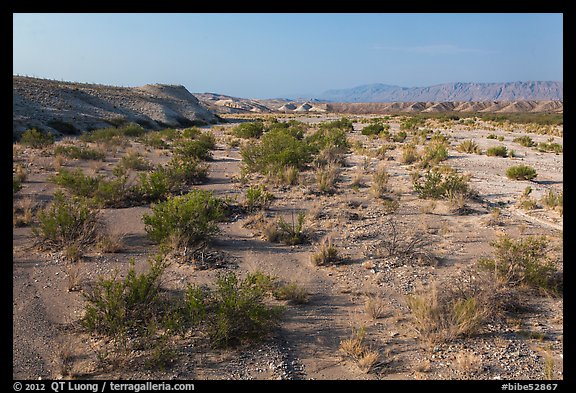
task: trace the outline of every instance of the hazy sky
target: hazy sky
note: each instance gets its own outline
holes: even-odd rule
[[[13,73],[60,80],[130,86],[138,86],[150,83],[183,84],[193,93],[212,92],[241,97],[266,98],[319,94],[328,89],[353,87],[364,84],[379,83],[411,87],[453,82],[503,82],[537,80],[563,81],[563,14],[231,14],[166,14],[13,14]]]

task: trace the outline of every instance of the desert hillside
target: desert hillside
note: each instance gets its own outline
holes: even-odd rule
[[[201,105],[197,98],[190,93],[184,86],[153,84],[137,87],[123,87],[55,81],[28,77],[13,76],[13,130],[17,133],[32,127],[68,134],[128,122],[135,122],[147,128],[154,129],[215,123],[219,120],[212,112]]]
[[[202,104],[214,112],[220,114],[263,113],[279,113],[306,112],[355,114],[379,114],[412,113],[422,112],[427,113],[471,113],[476,112],[499,113],[563,113],[563,101],[553,100],[540,101],[534,100],[482,101],[443,101],[399,102],[341,102],[322,102],[317,100],[261,99],[249,99],[229,96],[212,93],[193,93]]]

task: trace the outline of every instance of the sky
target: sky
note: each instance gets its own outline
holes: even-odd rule
[[[93,14],[34,14],[14,13],[13,18],[13,74],[68,81],[127,86],[140,86],[153,83],[182,84],[192,93],[209,92],[247,98],[312,97],[328,90],[378,83],[408,87],[425,87],[443,83],[466,82],[563,81],[563,15],[558,13],[416,14],[307,13],[179,14]]]

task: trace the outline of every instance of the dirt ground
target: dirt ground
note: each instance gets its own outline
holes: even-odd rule
[[[470,127],[454,123],[448,129],[436,128],[450,137],[449,157],[444,163],[470,176],[470,183],[479,196],[467,202],[465,213],[452,212],[447,202],[419,199],[412,188],[411,165],[402,164],[400,144],[380,159],[369,153],[386,142],[361,135],[362,124],[357,117],[349,140],[363,142],[364,150],[353,149],[346,157],[334,195],[316,194],[310,172],[298,187],[284,188],[267,185],[276,198],[265,214],[290,218],[294,212],[307,212],[305,225],[313,240],[308,244],[289,246],[268,242],[246,224],[255,214],[242,216],[219,225],[221,230],[212,243],[210,249],[228,257],[221,268],[198,269],[189,264],[171,263],[164,280],[168,287],[188,282],[207,283],[224,271],[234,271],[241,275],[258,271],[304,286],[309,294],[309,302],[300,306],[288,304],[279,329],[263,342],[226,350],[208,350],[183,341],[179,344],[180,356],[173,366],[165,370],[148,370],[138,366],[138,353],[119,360],[115,367],[100,367],[99,358],[104,341],[77,328],[84,309],[82,291],[68,291],[70,279],[75,278],[83,289],[100,276],[110,276],[115,270],[125,272],[132,257],[140,270],[159,248],[147,238],[141,216],[151,210],[148,206],[102,210],[101,216],[110,232],[123,239],[125,249],[121,253],[107,254],[89,251],[73,270],[60,253],[37,249],[30,226],[13,228],[13,379],[62,379],[65,361],[68,368],[65,378],[94,379],[296,379],[313,380],[336,379],[499,379],[506,380],[563,378],[563,297],[525,296],[526,310],[517,318],[502,318],[488,325],[478,334],[436,346],[423,343],[414,327],[405,296],[426,284],[455,277],[473,266],[479,258],[493,255],[490,243],[503,233],[515,237],[544,234],[559,248],[560,270],[563,220],[559,212],[543,208],[527,211],[516,207],[519,196],[528,185],[533,189],[530,196],[538,200],[550,189],[561,192],[563,184],[563,154],[543,153],[511,141],[518,136],[529,135],[536,142],[546,142],[550,136],[526,132],[520,124],[503,129],[479,122]],[[197,188],[212,190],[218,196],[235,196],[241,201],[247,186],[241,182],[239,148],[226,145],[226,132],[234,123],[211,127],[218,141],[210,166],[209,180]],[[54,172],[51,156],[43,156],[33,149],[21,149],[17,162],[25,165],[29,175],[14,199],[15,206],[28,198],[37,204],[48,203],[57,187],[47,179]],[[421,251],[433,256],[437,264],[399,264],[374,252],[380,241],[389,237],[392,222],[405,238],[419,234],[426,242]],[[379,354],[379,360],[368,373],[340,351],[340,342],[361,326],[365,328],[367,345]],[[170,157],[132,141],[131,146],[109,155],[103,165],[68,159],[64,167],[82,167],[86,173],[109,173],[128,148],[138,150],[154,163],[166,162]],[[389,186],[400,205],[394,213],[369,193],[371,175],[382,163],[391,176]],[[316,266],[309,260],[319,241],[329,235],[346,262],[328,266]],[[474,139],[482,150],[502,144],[515,151],[513,159],[456,152],[455,145],[466,139]],[[532,181],[511,181],[504,176],[507,167],[521,163],[535,167],[539,175]],[[381,318],[373,319],[366,310],[368,299],[381,299]],[[338,117],[324,115],[313,117],[293,117],[313,124]],[[496,225],[489,223],[494,206],[502,209]],[[361,172],[365,186],[351,187],[353,179]],[[264,183],[264,177],[252,176],[249,184]],[[399,130],[399,123],[392,119],[392,133]],[[490,134],[504,137],[503,141],[485,138]],[[562,137],[556,136],[553,141],[562,144]]]

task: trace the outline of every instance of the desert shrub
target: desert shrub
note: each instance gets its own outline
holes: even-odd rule
[[[346,136],[347,131],[343,128],[332,128],[320,127],[317,131],[305,138],[305,141],[315,153],[317,153],[324,149],[330,147],[342,153],[346,153],[349,149],[350,145]]]
[[[181,179],[177,178],[171,170],[166,167],[159,167],[151,173],[140,173],[138,183],[134,188],[135,193],[142,202],[150,202],[164,200],[173,193],[180,191],[182,184]]]
[[[80,147],[74,146],[59,145],[55,147],[54,152],[55,156],[59,154],[69,158],[77,159],[90,160],[96,160],[105,161],[105,154],[100,151],[88,148],[85,146]]]
[[[451,341],[462,336],[468,336],[478,332],[479,330],[492,314],[490,302],[483,299],[487,292],[479,294],[471,291],[456,291],[447,286],[440,286],[441,290],[434,284],[431,289],[407,296],[407,300],[417,331],[424,340],[433,343],[441,343]]]
[[[532,187],[527,186],[521,195],[519,199],[518,206],[523,209],[526,210],[532,210],[538,208],[537,203],[534,199],[529,197],[532,191]]]
[[[147,146],[158,149],[167,149],[171,146],[164,140],[163,135],[158,132],[150,132],[145,134],[138,139],[139,142]]]
[[[556,284],[554,277],[556,270],[553,262],[548,255],[550,250],[548,238],[542,236],[538,237],[530,236],[516,240],[507,235],[503,235],[497,240],[491,243],[494,250],[494,256],[491,258],[483,258],[478,261],[480,267],[493,272],[498,280],[509,286],[527,285],[527,286],[544,290],[557,291]]]
[[[207,311],[205,317],[207,326],[206,330],[213,347],[227,347],[239,344],[247,340],[251,341],[263,338],[278,325],[280,316],[283,308],[270,306],[264,303],[269,287],[261,285],[260,274],[249,274],[244,280],[240,280],[233,272],[219,276],[216,282],[216,286],[205,300],[204,307]],[[192,309],[199,309],[197,297],[196,304]]]
[[[508,151],[506,147],[507,146],[494,146],[496,147],[491,147],[487,149],[486,154],[488,156],[508,157]]]
[[[43,243],[49,246],[61,247],[71,243],[88,244],[94,241],[96,236],[99,224],[97,217],[97,211],[91,208],[88,204],[86,200],[75,198],[68,198],[61,192],[54,193],[54,200],[44,209],[38,212],[37,216],[39,223],[37,227],[33,228],[33,233],[40,238]]]
[[[420,198],[425,198],[438,199],[447,198],[452,194],[460,193],[463,194],[468,194],[470,190],[467,177],[456,173],[443,174],[437,169],[427,170],[422,181],[419,177],[414,179],[413,185],[415,190]]]
[[[495,134],[490,134],[485,138],[490,139],[496,139],[499,137]]]
[[[78,168],[73,171],[62,168],[57,174],[50,177],[50,180],[70,191],[74,195],[86,197],[93,197],[102,179],[102,176],[93,177],[84,175],[82,169]]]
[[[407,119],[400,124],[400,129],[403,130],[417,130],[420,125],[424,125],[425,123],[425,119],[423,119],[415,117],[412,117]]]
[[[420,166],[425,167],[429,167],[437,164],[442,161],[446,160],[448,157],[448,147],[447,143],[443,142],[431,142],[425,146],[422,154],[421,159]]]
[[[175,156],[183,160],[195,159],[204,160],[208,160],[212,158],[212,154],[210,150],[210,142],[206,140],[201,140],[183,140],[178,142],[174,147],[174,156]]]
[[[274,195],[266,190],[264,186],[251,186],[246,190],[245,197],[245,205],[247,209],[251,211],[256,210],[265,209],[269,207],[271,203],[274,198]]]
[[[348,132],[353,131],[353,122],[349,119],[345,117],[340,118],[342,119],[332,121],[324,122],[320,124],[320,128],[325,129],[340,129]]]
[[[530,180],[536,177],[537,173],[534,168],[524,165],[518,165],[516,166],[512,166],[507,169],[506,174],[507,177],[514,180]]]
[[[17,176],[13,176],[13,194],[16,193],[21,190],[22,186],[22,182]]]
[[[387,124],[383,124],[378,122],[367,125],[361,131],[362,136],[363,135],[378,135],[383,132],[389,130],[390,126]]]
[[[33,148],[42,148],[53,144],[55,139],[54,135],[50,133],[40,131],[35,128],[31,128],[23,132],[21,136],[19,141],[22,145],[27,146]]]
[[[118,165],[126,169],[130,169],[140,171],[148,170],[152,168],[152,164],[143,157],[137,152],[130,152],[123,156]]]
[[[214,235],[219,232],[217,222],[224,217],[220,200],[214,197],[211,192],[196,189],[187,194],[181,196],[169,197],[166,201],[155,204],[152,208],[152,214],[143,216],[146,231],[152,240],[160,243],[175,235],[183,237],[186,244],[192,245],[209,240]]]
[[[388,183],[390,176],[386,170],[385,166],[381,166],[373,173],[372,178],[371,191],[376,198],[382,198],[385,194],[388,188]]]
[[[407,137],[407,133],[404,131],[399,131],[399,132],[395,134],[392,136],[392,140],[395,142],[400,142],[398,143],[404,142],[404,141]]]
[[[300,244],[305,242],[307,237],[306,232],[304,226],[305,217],[305,213],[299,212],[295,221],[294,215],[294,211],[291,214],[291,222],[286,222],[282,216],[278,221],[279,240],[284,243],[288,245],[293,245]]]
[[[98,129],[88,132],[82,133],[79,137],[80,140],[84,142],[102,143],[108,146],[121,146],[126,145],[127,141],[123,133],[120,132],[118,128],[111,127],[109,128]]]
[[[174,157],[164,167],[168,175],[172,180],[174,184],[184,183],[186,185],[192,185],[199,184],[205,181],[207,177],[209,168],[208,164],[196,159],[192,159],[184,160]]]
[[[311,254],[310,259],[313,264],[319,266],[336,263],[340,260],[340,256],[338,254],[338,250],[333,244],[331,238],[328,237],[323,239],[318,246],[315,252]]]
[[[160,310],[159,304],[161,277],[167,265],[160,258],[150,260],[149,272],[136,274],[134,259],[130,260],[130,267],[124,280],[120,280],[116,273],[112,278],[106,279],[101,277],[90,292],[85,292],[84,296],[87,303],[82,321],[82,325],[89,331],[98,333],[117,338],[127,333],[129,329],[139,331],[145,328],[151,319],[160,318],[158,314]]]
[[[480,154],[480,150],[477,143],[472,140],[466,140],[462,142],[456,147],[456,150],[463,153],[476,154]]]
[[[183,138],[190,139],[197,139],[200,135],[202,132],[200,128],[196,127],[191,127],[184,129],[181,134]]]
[[[529,136],[521,136],[523,137],[518,137],[513,139],[513,142],[519,143],[521,145],[525,147],[531,147],[535,145],[535,144],[531,137]]]
[[[286,300],[291,303],[296,304],[304,304],[308,303],[308,293],[306,289],[296,283],[289,283],[277,286],[277,288],[273,290],[273,296],[278,300]]]
[[[541,201],[543,205],[549,208],[554,209],[559,209],[562,214],[563,206],[563,192],[556,193],[556,192],[551,189],[549,189],[546,194],[542,197]]]
[[[243,159],[244,164],[249,172],[258,172],[264,174],[278,174],[285,168],[289,166],[299,169],[303,169],[305,165],[312,160],[313,148],[307,143],[296,138],[288,132],[279,129],[268,132],[262,136],[259,144],[248,145],[241,149],[240,153]]]
[[[242,123],[232,129],[232,135],[237,137],[246,139],[251,138],[259,138],[264,132],[264,123],[260,121],[254,122]]]
[[[400,162],[404,164],[410,164],[418,160],[419,157],[417,151],[416,146],[413,144],[407,144],[402,147],[402,154],[400,158]]]
[[[316,178],[316,182],[319,192],[326,194],[331,194],[335,192],[335,188],[337,179],[339,174],[337,166],[333,164],[319,167],[315,171]]]
[[[345,339],[340,341],[339,349],[343,354],[353,359],[359,368],[365,373],[369,373],[378,362],[380,359],[380,354],[365,344],[365,333],[366,335],[365,327],[358,328],[353,328],[350,338]]]
[[[139,137],[143,135],[147,132],[142,126],[136,123],[128,123],[116,128],[116,129],[118,133],[127,137]]]
[[[547,142],[540,142],[536,147],[538,151],[545,152],[552,152],[556,154],[559,154],[563,152],[563,146],[557,143],[551,142],[545,143]]]

